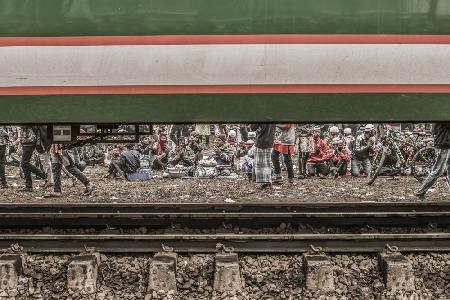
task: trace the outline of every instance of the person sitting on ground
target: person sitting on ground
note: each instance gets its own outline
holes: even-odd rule
[[[168,164],[168,160],[170,151],[170,149],[168,145],[167,135],[165,133],[161,132],[158,136],[157,140],[152,151],[152,160],[150,165],[151,165],[153,170],[165,170]]]
[[[308,124],[300,124],[297,126],[298,140],[298,160],[299,172],[298,179],[304,179],[308,176],[307,169],[307,161],[309,156],[309,152],[314,151],[314,140],[312,136],[313,128]]]
[[[321,130],[320,126],[315,126],[313,130],[314,150],[309,153],[307,163],[307,170],[309,176],[318,176],[322,178],[328,175],[330,171],[328,160],[330,160],[333,154],[333,153],[324,140],[320,138],[321,134]]]
[[[174,149],[170,151],[168,161],[168,165],[172,166],[173,167],[178,165],[182,165],[186,167],[188,167],[193,166],[194,162],[194,158],[188,146],[186,143],[185,139],[183,137],[178,140],[178,144]]]
[[[233,129],[228,131],[227,140],[227,144],[228,144],[230,148],[236,148],[237,146],[238,141],[237,140],[237,134],[235,130]]]
[[[111,178],[109,177],[117,178],[118,174],[120,177],[120,175],[127,179],[127,174],[135,173],[140,167],[140,155],[138,151],[134,150],[129,150],[125,148],[121,151],[118,147],[113,151],[116,158],[112,160],[109,166],[108,173],[106,177]]]
[[[332,141],[332,145],[333,155],[330,161],[331,171],[331,175],[335,178],[344,176],[347,172],[347,168],[349,163],[351,159],[350,153],[344,145],[344,141],[339,137],[335,137]]]
[[[367,124],[364,128],[364,132],[357,137],[353,145],[353,146],[350,150],[352,154],[351,165],[351,172],[354,177],[359,176],[361,172],[361,169],[363,169],[365,175],[368,176],[371,170],[371,161],[370,159],[373,154],[375,142],[375,128],[373,124]]]
[[[212,157],[216,162],[218,166],[227,166],[231,165],[234,156],[230,155],[228,146],[225,142],[225,136],[223,135],[217,135],[214,141],[214,145],[212,153]]]
[[[188,141],[188,147],[191,154],[193,154],[194,158],[194,164],[196,164],[201,159],[203,150],[202,143],[202,136],[196,131],[192,131],[190,134]]]
[[[343,137],[344,139],[345,145],[348,151],[350,152],[350,150],[348,150],[353,148],[353,146],[352,146],[355,140],[355,139],[352,133],[352,129],[348,127],[344,129],[343,133],[344,133]]]
[[[240,147],[238,152],[236,156],[240,158],[239,165],[239,169],[242,173],[246,174],[249,181],[253,180],[252,179],[252,176],[253,162],[256,149],[255,144],[254,146],[254,141],[250,139],[249,138],[246,142],[242,143],[241,147]]]

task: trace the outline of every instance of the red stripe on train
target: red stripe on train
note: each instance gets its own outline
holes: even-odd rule
[[[60,37],[0,37],[0,46],[96,46],[119,45],[183,45],[248,44],[450,44],[450,35],[390,35],[364,34],[362,35],[354,34],[261,34],[259,35],[168,35],[146,36],[76,36],[72,37],[68,36]]]
[[[19,87],[0,87],[0,96],[7,96],[24,95],[28,96],[37,95],[68,95],[107,94],[115,95],[122,94],[259,94],[310,93],[314,94],[325,93],[450,93],[450,84],[400,84],[396,85],[390,84],[300,84],[283,85],[278,85],[137,85],[103,86],[41,86]]]

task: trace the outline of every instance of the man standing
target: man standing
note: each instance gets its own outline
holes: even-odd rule
[[[272,161],[274,168],[275,182],[278,182],[282,180],[280,161],[280,154],[282,154],[284,159],[288,174],[288,183],[294,183],[294,175],[292,159],[292,155],[294,154],[295,134],[295,128],[294,124],[281,124],[276,126],[279,130],[279,134],[277,138],[274,143],[274,149],[272,153]]]
[[[271,187],[272,180],[271,175],[271,154],[274,141],[275,138],[276,124],[260,123],[262,124],[252,124],[250,127],[252,131],[257,131],[255,146],[256,148],[253,169],[253,180],[257,183],[261,184],[261,188],[266,188]]]
[[[436,161],[430,173],[427,178],[423,181],[421,186],[415,194],[419,200],[425,200],[425,195],[429,188],[431,188],[438,178],[447,170],[446,179],[447,184],[450,186],[450,176],[449,172],[450,158],[450,123],[443,123],[441,124],[437,123],[433,125],[434,147],[438,149],[438,156]]]
[[[6,161],[6,149],[8,144],[8,140],[9,138],[8,133],[5,127],[4,126],[0,126],[0,180],[1,188],[4,189],[8,187],[6,179],[5,165]]]

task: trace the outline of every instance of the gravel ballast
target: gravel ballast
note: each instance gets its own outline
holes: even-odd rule
[[[19,300],[40,299],[91,299],[95,300],[124,299],[133,300],[138,299],[196,300],[209,299],[251,300],[306,299],[333,299],[340,300],[360,299],[364,300],[413,299],[425,299],[442,300],[450,298],[450,253],[417,253],[405,255],[412,262],[415,279],[415,291],[391,293],[385,291],[375,255],[356,254],[336,255],[329,255],[335,274],[335,289],[328,293],[306,291],[303,287],[304,281],[302,255],[240,255],[241,274],[245,284],[243,290],[236,293],[218,293],[213,291],[214,255],[179,255],[178,260],[177,285],[178,293],[168,293],[154,292],[146,295],[149,261],[151,257],[144,255],[129,256],[115,255],[101,255],[101,262],[99,270],[98,291],[91,295],[83,295],[66,290],[66,268],[72,255],[31,255],[27,257],[24,275],[20,277],[18,293],[10,293],[9,299]]]
[[[394,178],[386,177],[379,177],[373,186],[367,186],[365,178],[344,177],[339,179],[296,179],[294,184],[288,184],[285,177],[283,185],[276,185],[270,190],[262,190],[255,185],[242,178],[236,179],[205,179],[201,180],[187,179],[156,179],[148,181],[138,182],[102,178],[106,171],[104,166],[87,167],[85,172],[95,185],[95,192],[87,197],[82,195],[83,187],[79,182],[73,187],[71,179],[63,178],[63,197],[43,199],[44,191],[39,186],[42,182],[35,180],[33,193],[24,193],[18,189],[24,185],[23,181],[18,175],[18,169],[8,168],[10,189],[0,189],[0,201],[14,203],[34,203],[51,202],[74,203],[116,203],[120,202],[143,203],[202,203],[267,202],[353,202],[357,201],[378,202],[394,202],[417,201],[413,192],[418,188],[419,182],[411,176],[398,177]],[[442,179],[427,193],[428,201],[444,201],[450,198],[450,190]]]

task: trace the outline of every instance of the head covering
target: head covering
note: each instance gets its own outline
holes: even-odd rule
[[[196,131],[192,131],[190,134],[191,137],[198,137],[199,135],[200,134]]]

